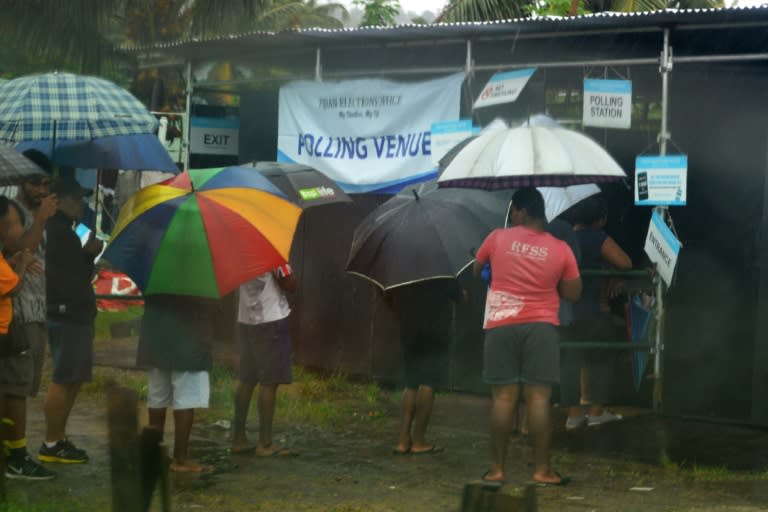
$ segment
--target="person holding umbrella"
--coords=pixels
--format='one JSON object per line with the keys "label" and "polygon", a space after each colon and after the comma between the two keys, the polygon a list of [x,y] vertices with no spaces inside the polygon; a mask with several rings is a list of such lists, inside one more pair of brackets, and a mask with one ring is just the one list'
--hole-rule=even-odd
{"label": "person holding umbrella", "polygon": [[400,336],[405,365],[406,383],[402,398],[400,431],[397,445],[393,450],[393,455],[408,455],[435,454],[443,451],[443,447],[427,443],[426,434],[435,398],[435,390],[446,386],[448,382],[453,304],[465,301],[466,293],[455,279],[431,279],[387,290],[385,297],[392,310],[396,313],[400,327]]}
{"label": "person holding umbrella", "polygon": [[[14,321],[29,348],[25,353],[14,356],[6,361],[15,361],[14,366],[3,369],[11,388],[18,391],[12,394],[6,393],[6,403],[5,416],[13,423],[5,437],[5,445],[10,454],[6,472],[9,478],[36,480],[53,478],[55,473],[39,465],[28,456],[26,438],[27,396],[35,397],[39,391],[46,346],[48,341],[47,329],[45,275],[41,266],[40,272],[29,272],[22,281],[13,301],[14,311]],[[56,196],[49,194],[50,175],[41,173],[26,176],[19,187],[12,205],[17,208],[23,229],[18,237],[9,237],[3,241],[5,249],[10,255],[22,250],[31,253],[40,266],[45,260],[44,237],[47,220],[56,212],[57,206]],[[23,155],[50,173],[50,163],[45,156],[34,150],[28,150]]]}
{"label": "person holding umbrella", "polygon": [[92,376],[94,321],[97,311],[94,291],[91,282],[94,271],[94,259],[102,251],[103,243],[94,236],[93,231],[84,246],[73,229],[73,224],[82,218],[85,207],[84,197],[91,193],[90,189],[85,189],[73,178],[62,177],[52,184],[51,191],[58,196],[58,211],[47,223],[46,233],[47,241],[45,264],[49,338],[54,370],[44,405],[44,412],[46,420],[46,437],[38,452],[38,459],[44,462],[71,463],[87,463],[88,457],[85,451],[76,447],[66,436],[66,425],[82,383],[91,381]]}
{"label": "person holding umbrella", "polygon": [[565,485],[570,481],[550,468],[550,441],[551,435],[550,402],[552,386],[559,381],[559,338],[557,330],[560,297],[573,302],[580,298],[582,284],[575,258],[568,245],[545,232],[546,221],[544,203],[541,193],[534,188],[521,188],[514,193],[510,212],[511,228],[494,230],[485,240],[478,250],[473,268],[475,275],[479,276],[485,263],[490,262],[492,270],[491,284],[487,295],[486,306],[483,378],[492,388],[491,437],[492,462],[489,469],[483,476],[484,481],[499,485],[505,481],[504,467],[509,436],[514,428],[519,396],[522,390],[527,406],[529,429],[534,439],[534,472],[531,480],[540,485]]}

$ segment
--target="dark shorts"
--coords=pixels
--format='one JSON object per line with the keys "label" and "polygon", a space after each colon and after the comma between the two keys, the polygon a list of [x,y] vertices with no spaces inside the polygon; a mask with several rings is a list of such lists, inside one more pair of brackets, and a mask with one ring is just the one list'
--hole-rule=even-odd
{"label": "dark shorts", "polygon": [[290,384],[292,380],[291,359],[291,342],[289,330],[289,319],[285,318],[277,321],[254,325],[238,323],[237,329],[240,357],[239,380],[244,383],[255,384]]}
{"label": "dark shorts", "polygon": [[92,378],[94,329],[93,324],[81,324],[65,322],[49,322],[48,326],[49,332],[49,341],[53,363],[53,371],[52,382],[59,384],[71,384],[89,382]]}
{"label": "dark shorts", "polygon": [[417,328],[402,326],[400,335],[405,365],[406,387],[411,388],[416,388],[421,385],[429,386],[435,388],[444,388],[448,386],[450,359],[450,330],[446,329],[424,328]]}
{"label": "dark shorts", "polygon": [[29,392],[29,388],[32,377],[33,359],[29,350],[21,354],[0,358],[0,388],[5,395],[16,398],[25,398]]}
{"label": "dark shorts", "polygon": [[486,383],[494,385],[519,384],[555,385],[559,382],[560,374],[559,361],[560,355],[558,330],[555,326],[545,323],[531,323],[527,324],[510,325],[487,330],[485,336],[483,378]]}

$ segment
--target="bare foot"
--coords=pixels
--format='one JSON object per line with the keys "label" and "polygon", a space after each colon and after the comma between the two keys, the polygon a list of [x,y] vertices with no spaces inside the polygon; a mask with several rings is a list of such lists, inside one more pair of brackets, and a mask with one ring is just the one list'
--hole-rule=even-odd
{"label": "bare foot", "polygon": [[564,477],[559,473],[554,471],[550,470],[545,473],[534,473],[532,478],[533,482],[540,484],[559,486],[560,485],[566,485],[570,482],[570,478]]}
{"label": "bare foot", "polygon": [[197,473],[210,472],[214,470],[213,466],[200,464],[190,460],[180,461],[173,460],[169,465],[169,469],[172,471],[182,473]]}
{"label": "bare foot", "polygon": [[482,481],[492,483],[504,483],[505,479],[504,474],[500,471],[488,470],[481,478]]}
{"label": "bare foot", "polygon": [[261,457],[283,456],[287,457],[296,456],[299,454],[295,452],[286,448],[282,448],[278,447],[272,445],[265,447],[258,445],[255,449],[256,456]]}
{"label": "bare foot", "polygon": [[246,441],[240,442],[233,442],[230,448],[230,452],[233,454],[245,454],[252,453],[257,450],[257,446]]}

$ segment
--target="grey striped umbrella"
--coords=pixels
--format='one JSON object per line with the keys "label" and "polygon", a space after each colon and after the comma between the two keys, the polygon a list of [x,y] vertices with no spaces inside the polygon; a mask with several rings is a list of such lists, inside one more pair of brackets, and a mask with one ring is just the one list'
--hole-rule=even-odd
{"label": "grey striped umbrella", "polygon": [[13,147],[0,143],[0,186],[18,185],[28,177],[46,173],[34,163],[15,150]]}

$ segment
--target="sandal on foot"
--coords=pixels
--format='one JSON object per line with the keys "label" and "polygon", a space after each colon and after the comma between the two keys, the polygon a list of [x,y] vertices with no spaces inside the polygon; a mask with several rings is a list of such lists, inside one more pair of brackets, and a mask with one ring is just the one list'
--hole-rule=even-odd
{"label": "sandal on foot", "polygon": [[553,473],[560,479],[558,482],[546,482],[534,480],[533,481],[534,484],[539,487],[562,487],[566,486],[570,483],[572,479],[570,477],[561,475],[558,471]]}
{"label": "sandal on foot", "polygon": [[488,479],[487,476],[489,475],[490,471],[486,471],[482,476],[480,480],[481,480],[482,484],[489,487],[500,487],[506,482],[503,480],[496,480]]}
{"label": "sandal on foot", "polygon": [[439,454],[438,453],[444,452],[445,448],[437,445],[432,445],[431,447],[425,450],[415,451],[412,448],[409,453],[412,455]]}

